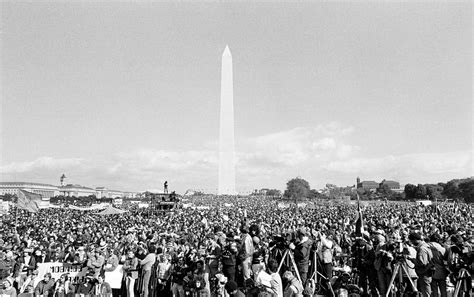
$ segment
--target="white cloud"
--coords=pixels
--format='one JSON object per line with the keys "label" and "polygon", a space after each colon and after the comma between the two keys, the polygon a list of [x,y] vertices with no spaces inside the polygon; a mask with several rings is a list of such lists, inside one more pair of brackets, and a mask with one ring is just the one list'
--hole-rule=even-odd
{"label": "white cloud", "polygon": [[434,182],[433,178],[439,178],[440,180],[458,177],[464,177],[472,175],[472,152],[468,151],[462,151],[458,152],[416,154],[408,154],[395,156],[390,155],[374,158],[356,158],[345,160],[335,160],[328,163],[326,169],[330,171],[339,172],[343,174],[358,174],[379,177],[401,179],[408,182],[424,181],[429,182]]}
{"label": "white cloud", "polygon": [[[344,127],[336,123],[311,127],[300,127],[245,139],[236,139],[236,158],[236,174],[238,190],[245,191],[260,187],[276,187],[282,189],[286,181],[293,177],[300,176],[307,179],[313,186],[322,185],[328,182],[337,184],[352,183],[357,175],[364,179],[395,179],[401,182],[431,182],[472,175],[472,161],[471,152],[392,155],[368,158],[360,156],[361,148],[350,143],[349,138],[354,131],[353,127]],[[44,181],[55,180],[59,174],[65,172],[71,182],[92,186],[100,185],[123,190],[140,190],[160,188],[164,180],[169,180],[170,188],[182,191],[191,188],[212,192],[216,190],[218,174],[218,149],[216,145],[205,144],[192,150],[178,151],[170,151],[144,148],[120,153],[101,160],[86,160],[78,158],[62,158],[42,157],[32,161],[12,163],[0,167],[3,177],[16,179],[20,173],[22,179],[42,177]]]}
{"label": "white cloud", "polygon": [[327,125],[320,125],[316,127],[301,127],[248,139],[241,142],[239,149],[239,157],[240,165],[247,167],[257,166],[263,164],[275,167],[304,166],[310,165],[314,162],[326,162],[335,158],[346,158],[359,148],[344,142],[344,138],[353,131],[353,128],[342,127],[336,123],[331,123]]}
{"label": "white cloud", "polygon": [[84,159],[78,158],[54,158],[45,156],[32,161],[18,162],[14,162],[1,166],[0,170],[2,174],[23,173],[35,171],[41,172],[43,170],[56,170],[63,169],[80,166],[84,163]]}

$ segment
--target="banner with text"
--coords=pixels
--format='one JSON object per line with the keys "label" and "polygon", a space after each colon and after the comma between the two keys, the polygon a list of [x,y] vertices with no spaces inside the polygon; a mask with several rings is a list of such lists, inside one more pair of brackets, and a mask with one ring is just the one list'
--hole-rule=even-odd
{"label": "banner with text", "polygon": [[57,262],[48,262],[46,263],[38,263],[38,277],[35,278],[35,284],[34,282],[35,288],[39,281],[44,280],[44,275],[47,273],[51,273],[51,277],[55,280],[60,279],[61,275],[67,273],[73,284],[77,283],[82,282],[86,275],[88,270],[87,266],[83,268],[82,265],[76,265],[68,264]]}

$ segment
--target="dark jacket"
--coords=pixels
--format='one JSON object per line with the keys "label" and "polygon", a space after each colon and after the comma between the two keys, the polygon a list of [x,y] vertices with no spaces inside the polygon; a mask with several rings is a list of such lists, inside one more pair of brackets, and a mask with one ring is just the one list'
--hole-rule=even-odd
{"label": "dark jacket", "polygon": [[52,297],[54,294],[54,287],[55,283],[54,280],[50,279],[47,283],[43,280],[40,281],[37,285],[35,289],[35,296],[43,295],[45,297]]}
{"label": "dark jacket", "polygon": [[309,239],[302,243],[300,242],[297,243],[294,250],[294,256],[295,262],[297,266],[300,271],[308,271],[311,247],[313,242]]}

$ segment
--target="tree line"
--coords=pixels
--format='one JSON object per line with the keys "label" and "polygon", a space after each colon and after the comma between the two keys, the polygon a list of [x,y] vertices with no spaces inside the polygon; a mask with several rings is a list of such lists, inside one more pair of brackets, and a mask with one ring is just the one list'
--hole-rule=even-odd
{"label": "tree line", "polygon": [[303,178],[297,177],[288,181],[282,197],[286,199],[295,200],[320,198],[321,199],[357,199],[357,195],[363,200],[374,200],[378,199],[397,200],[425,200],[442,201],[447,199],[457,201],[463,201],[469,203],[474,203],[474,178],[456,179],[451,180],[445,183],[441,182],[436,184],[406,184],[403,192],[395,192],[386,184],[381,183],[377,189],[363,189],[361,188],[355,189],[355,186],[340,187],[331,184],[327,184],[324,192],[320,192],[315,189],[311,189],[309,183]]}

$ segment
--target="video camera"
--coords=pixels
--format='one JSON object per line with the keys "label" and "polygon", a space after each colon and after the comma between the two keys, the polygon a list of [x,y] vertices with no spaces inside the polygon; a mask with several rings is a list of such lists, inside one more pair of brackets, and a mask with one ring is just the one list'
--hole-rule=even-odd
{"label": "video camera", "polygon": [[387,246],[387,251],[391,252],[393,256],[395,261],[403,261],[407,259],[409,254],[409,252],[407,248],[403,246],[403,241],[401,240],[395,240],[395,241]]}
{"label": "video camera", "polygon": [[462,244],[458,244],[451,247],[452,252],[458,255],[454,259],[454,267],[457,271],[458,270],[462,268],[469,269],[467,270],[472,271],[473,262],[474,258],[474,255],[472,251],[470,251],[468,246]]}
{"label": "video camera", "polygon": [[285,234],[273,236],[273,240],[269,243],[269,247],[274,247],[280,250],[284,250],[289,249],[290,244],[296,240],[296,234],[290,233],[286,234]]}

